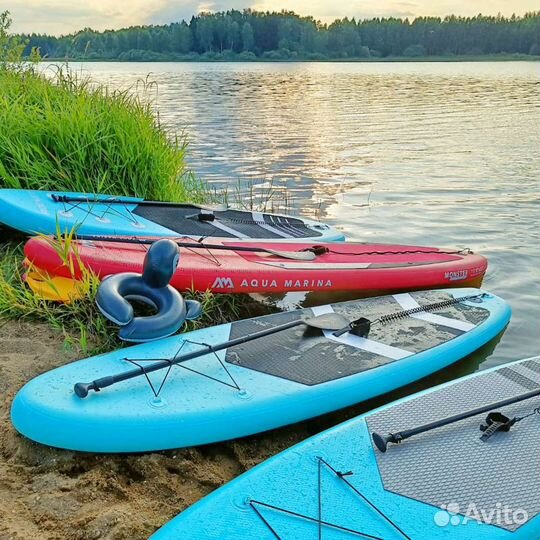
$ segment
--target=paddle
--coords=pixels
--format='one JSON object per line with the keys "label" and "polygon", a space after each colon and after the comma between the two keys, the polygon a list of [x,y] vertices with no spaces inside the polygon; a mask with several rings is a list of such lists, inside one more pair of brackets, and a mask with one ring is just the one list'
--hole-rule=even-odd
{"label": "paddle", "polygon": [[540,396],[540,388],[527,393],[471,410],[413,428],[406,430],[400,431],[383,436],[376,432],[372,432],[372,438],[376,446],[381,452],[386,453],[388,443],[399,444],[404,440],[411,437],[464,419],[505,406],[529,399],[533,397]]}
{"label": "paddle", "polygon": [[196,351],[179,356],[170,360],[161,360],[157,359],[156,363],[145,368],[144,372],[139,369],[134,369],[115,375],[106,376],[95,380],[89,383],[78,382],[74,386],[74,391],[77,396],[81,398],[85,398],[91,390],[98,391],[119,382],[145,375],[145,374],[170,367],[172,365],[177,364],[228,348],[274,334],[298,326],[302,325],[323,330],[338,330],[349,324],[349,321],[342,315],[334,313],[329,313],[310,318],[295,320],[278,326],[243,336],[224,342],[214,345],[209,346],[202,350]]}
{"label": "paddle", "polygon": [[[172,240],[177,242],[177,246],[192,249],[208,249],[228,251],[266,253],[282,258],[304,261],[311,261],[315,259],[317,254],[312,251],[286,251],[274,250],[269,248],[245,246],[229,246],[218,244],[207,244],[196,242],[181,242],[176,238],[168,237]],[[135,238],[93,235],[75,235],[72,239],[79,240],[133,244],[149,245],[154,243],[156,239]]]}
{"label": "paddle", "polygon": [[214,207],[210,207],[189,203],[181,203],[154,201],[143,200],[137,201],[128,201],[114,197],[90,198],[82,196],[73,196],[52,194],[51,197],[54,202],[63,203],[68,203],[107,204],[123,205],[125,206],[132,205],[143,206],[162,207],[185,208],[196,208],[210,212],[215,211],[223,211],[227,209],[226,205],[221,205]]}

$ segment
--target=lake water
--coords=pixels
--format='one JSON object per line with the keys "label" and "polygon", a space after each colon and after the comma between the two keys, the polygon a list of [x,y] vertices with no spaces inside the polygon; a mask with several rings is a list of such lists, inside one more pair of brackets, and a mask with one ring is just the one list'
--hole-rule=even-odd
{"label": "lake water", "polygon": [[186,131],[190,141],[189,164],[201,178],[234,192],[239,182],[243,189],[253,181],[253,193],[259,203],[272,189],[276,202],[286,201],[289,210],[317,217],[342,229],[350,240],[467,247],[486,255],[491,263],[483,286],[508,300],[514,311],[512,322],[496,347],[487,347],[447,374],[433,378],[431,383],[475,370],[540,353],[540,193],[540,62],[488,62],[484,63],[132,63],[93,63],[73,65],[100,81],[119,88],[134,87],[147,76],[158,84],[147,89],[166,127]]}

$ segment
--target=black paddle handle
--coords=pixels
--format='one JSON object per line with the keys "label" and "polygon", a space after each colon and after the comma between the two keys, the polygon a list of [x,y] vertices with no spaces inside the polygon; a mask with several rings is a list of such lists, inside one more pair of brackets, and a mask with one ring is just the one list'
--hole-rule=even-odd
{"label": "black paddle handle", "polygon": [[298,319],[278,326],[250,334],[213,346],[208,346],[207,348],[182,355],[172,360],[161,360],[143,369],[135,369],[126,371],[116,375],[112,375],[100,378],[88,383],[79,382],[74,385],[74,392],[80,398],[85,398],[90,391],[98,391],[113,384],[140,376],[144,374],[167,368],[174,365],[231,347],[270,335],[305,323],[304,319]]}
{"label": "black paddle handle", "polygon": [[494,403],[451,416],[443,419],[432,422],[413,428],[392,433],[385,436],[379,434],[375,432],[372,433],[373,440],[378,449],[382,452],[386,452],[388,443],[392,443],[397,444],[408,438],[464,419],[499,408],[535,397],[540,395],[540,387],[538,389]]}

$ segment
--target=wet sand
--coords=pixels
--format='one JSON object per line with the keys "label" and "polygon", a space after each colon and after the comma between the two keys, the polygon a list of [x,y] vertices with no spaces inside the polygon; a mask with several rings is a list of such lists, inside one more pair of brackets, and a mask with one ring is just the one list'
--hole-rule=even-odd
{"label": "wet sand", "polygon": [[0,415],[0,540],[98,540],[143,540],[178,513],[210,492],[267,458],[327,426],[307,423],[236,441],[190,449],[135,455],[96,455],[52,449],[32,442],[19,435],[11,425],[9,413],[12,400],[17,390],[32,377],[84,355],[77,351],[66,351],[61,334],[42,324],[0,320]]}

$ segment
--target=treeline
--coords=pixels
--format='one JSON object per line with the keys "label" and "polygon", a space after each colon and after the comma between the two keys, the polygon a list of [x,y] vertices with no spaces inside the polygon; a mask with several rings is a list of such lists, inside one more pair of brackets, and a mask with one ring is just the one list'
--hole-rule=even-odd
{"label": "treeline", "polygon": [[418,17],[413,20],[397,18],[376,18],[368,20],[340,19],[328,25],[317,21],[312,16],[302,17],[292,12],[259,12],[247,9],[243,11],[234,10],[216,13],[205,13],[192,17],[190,21],[157,26],[137,26],[119,30],[99,32],[87,29],[61,37],[33,34],[28,36],[27,54],[37,47],[43,57],[78,59],[156,60],[285,59],[309,59],[314,60],[380,57],[408,57],[500,54],[519,54],[540,55],[540,11],[512,17],[478,15],[473,17],[448,16],[442,19],[438,17]]}

